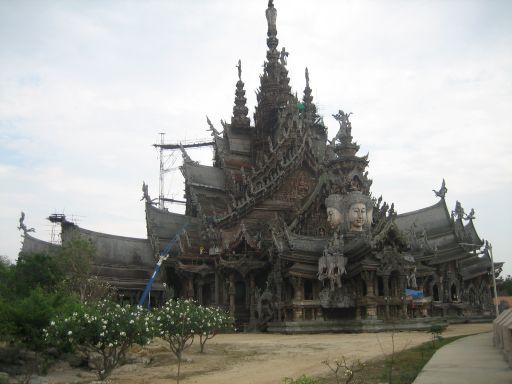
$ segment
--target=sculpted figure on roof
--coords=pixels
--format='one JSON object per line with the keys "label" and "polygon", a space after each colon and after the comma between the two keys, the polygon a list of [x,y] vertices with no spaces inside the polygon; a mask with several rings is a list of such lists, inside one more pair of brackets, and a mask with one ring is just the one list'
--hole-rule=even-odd
{"label": "sculpted figure on roof", "polygon": [[345,113],[340,109],[337,114],[332,115],[339,123],[340,127],[338,132],[333,140],[335,141],[339,140],[340,142],[349,141],[351,140],[351,124],[349,118],[352,113]]}
{"label": "sculpted figure on roof", "polygon": [[266,15],[268,26],[269,31],[275,32],[276,31],[276,27],[277,11],[274,7],[273,2],[273,0],[269,0],[268,5],[268,7],[266,11]]}

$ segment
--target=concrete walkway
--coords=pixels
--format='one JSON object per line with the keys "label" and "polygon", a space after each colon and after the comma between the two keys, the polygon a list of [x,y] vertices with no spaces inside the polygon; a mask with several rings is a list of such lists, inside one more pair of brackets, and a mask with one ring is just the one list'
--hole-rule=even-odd
{"label": "concrete walkway", "polygon": [[512,384],[512,370],[504,359],[500,351],[495,348],[492,343],[492,333],[484,333],[476,335],[469,336],[455,341],[443,347],[436,352],[412,384]]}

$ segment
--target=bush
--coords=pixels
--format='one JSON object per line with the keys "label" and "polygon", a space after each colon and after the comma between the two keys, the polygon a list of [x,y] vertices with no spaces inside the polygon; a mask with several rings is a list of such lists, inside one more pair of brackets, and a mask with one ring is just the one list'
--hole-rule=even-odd
{"label": "bush", "polygon": [[63,270],[59,266],[54,257],[44,253],[35,253],[33,254],[20,254],[18,259],[16,265],[12,267],[12,280],[13,294],[18,297],[26,297],[30,295],[31,291],[38,287],[48,292],[56,291],[64,278]]}
{"label": "bush", "polygon": [[59,313],[70,313],[74,310],[79,307],[78,301],[75,297],[60,292],[48,293],[39,287],[31,290],[27,297],[16,300],[0,300],[0,338],[5,341],[21,343],[28,348],[37,351],[41,351],[46,347],[46,343],[44,339],[43,329],[48,326],[52,317]]}
{"label": "bush", "polygon": [[284,384],[322,384],[320,383],[322,382],[317,379],[304,375],[296,379],[290,378],[285,378],[283,381]]}
{"label": "bush", "polygon": [[442,324],[432,324],[430,328],[430,332],[432,336],[432,346],[435,347],[435,342],[442,339],[441,333],[446,329],[446,326]]}
{"label": "bush", "polygon": [[44,330],[47,342],[51,345],[60,347],[67,345],[83,353],[88,358],[90,365],[94,367],[100,380],[104,380],[111,374],[112,370],[121,363],[121,359],[129,347],[134,344],[139,344],[143,345],[149,343],[154,333],[151,315],[141,307],[121,306],[108,300],[90,304],[84,304],[80,309],[69,316],[59,316],[52,320],[48,328]]}

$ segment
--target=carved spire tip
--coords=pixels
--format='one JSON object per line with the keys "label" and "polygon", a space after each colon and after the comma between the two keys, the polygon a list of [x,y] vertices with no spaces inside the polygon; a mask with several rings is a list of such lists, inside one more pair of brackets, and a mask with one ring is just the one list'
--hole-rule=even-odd
{"label": "carved spire tip", "polygon": [[238,65],[236,66],[238,70],[238,77],[241,82],[242,65],[241,67],[241,59],[238,60]]}

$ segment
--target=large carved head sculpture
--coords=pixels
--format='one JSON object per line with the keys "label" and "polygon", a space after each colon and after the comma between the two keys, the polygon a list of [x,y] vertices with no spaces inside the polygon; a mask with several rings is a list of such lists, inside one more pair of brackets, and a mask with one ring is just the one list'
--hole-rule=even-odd
{"label": "large carved head sculpture", "polygon": [[337,194],[332,194],[327,197],[325,201],[325,205],[327,210],[327,221],[332,228],[342,228],[344,232],[362,232],[369,229],[372,221],[373,207],[373,203],[370,198],[359,191],[353,191],[345,195]]}
{"label": "large carved head sculpture", "polygon": [[342,211],[346,217],[346,229],[351,232],[361,232],[366,229],[368,229],[372,222],[373,204],[370,197],[363,194],[359,191],[353,191],[344,196],[342,205],[343,205]]}
{"label": "large carved head sculpture", "polygon": [[326,208],[327,212],[327,221],[331,228],[337,228],[343,223],[342,204],[342,195],[338,194],[331,194],[326,198],[325,203]]}

